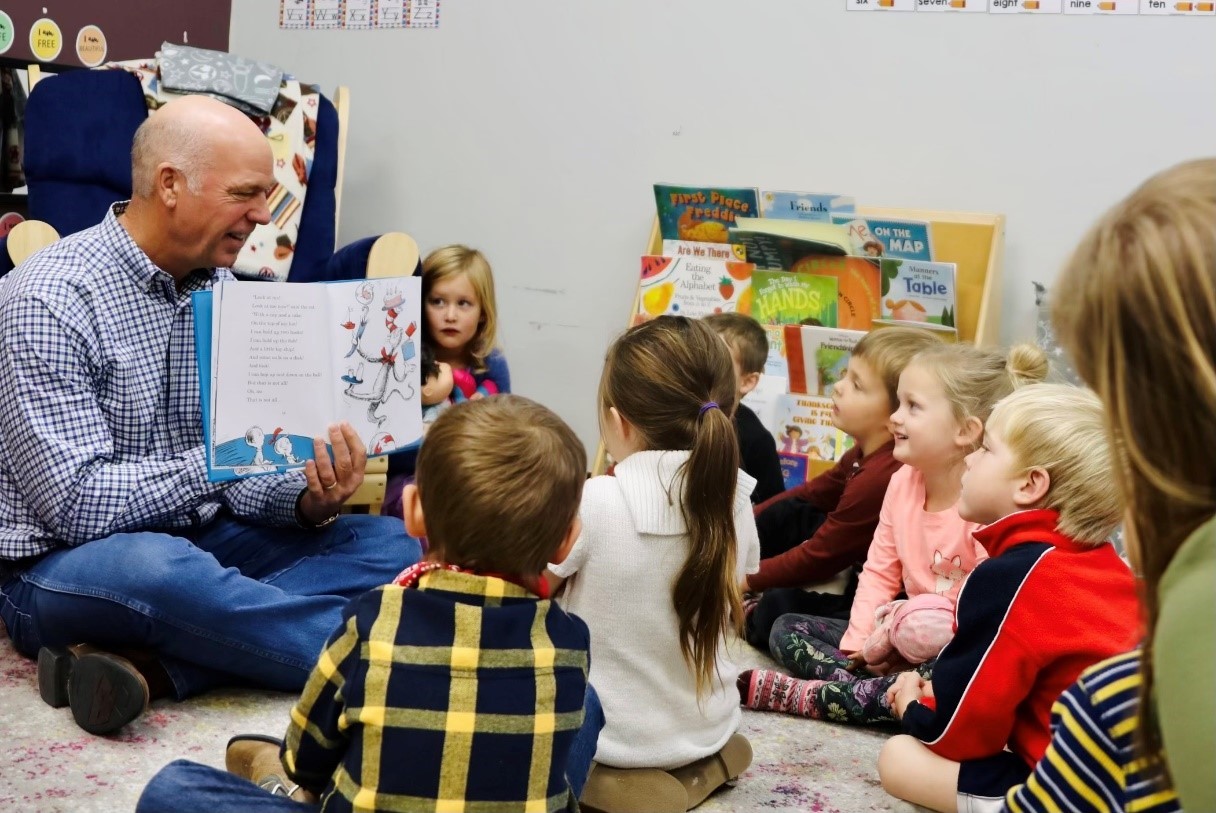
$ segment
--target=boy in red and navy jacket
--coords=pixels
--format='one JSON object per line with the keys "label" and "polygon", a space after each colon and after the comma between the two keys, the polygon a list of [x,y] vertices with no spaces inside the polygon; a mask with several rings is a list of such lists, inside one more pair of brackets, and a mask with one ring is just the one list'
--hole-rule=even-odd
{"label": "boy in red and navy jacket", "polygon": [[988,524],[974,536],[992,556],[973,571],[956,601],[956,636],[941,653],[929,682],[912,673],[903,674],[888,694],[907,734],[888,741],[879,759],[879,774],[888,792],[919,805],[942,811],[997,809],[1009,788],[1024,782],[1050,742],[1050,710],[1056,699],[1088,666],[1134,647],[1140,634],[1135,579],[1108,539],[1121,517],[1099,400],[1087,391],[1062,385],[1036,384],[1016,391],[995,407],[980,448],[967,457],[958,511],[964,519]]}

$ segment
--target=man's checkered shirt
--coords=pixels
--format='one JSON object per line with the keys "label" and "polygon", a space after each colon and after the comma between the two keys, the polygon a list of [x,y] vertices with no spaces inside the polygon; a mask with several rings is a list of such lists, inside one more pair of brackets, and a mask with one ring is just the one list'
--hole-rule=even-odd
{"label": "man's checkered shirt", "polygon": [[301,474],[251,478],[226,488],[207,481],[190,295],[232,275],[225,269],[196,270],[178,290],[172,277],[152,263],[117,220],[126,204],[116,204],[99,226],[71,235],[31,258],[0,283],[0,443],[0,568],[64,545],[76,545],[121,532],[192,528],[209,522],[224,505],[237,516],[275,525],[293,525],[296,500],[305,486]]}

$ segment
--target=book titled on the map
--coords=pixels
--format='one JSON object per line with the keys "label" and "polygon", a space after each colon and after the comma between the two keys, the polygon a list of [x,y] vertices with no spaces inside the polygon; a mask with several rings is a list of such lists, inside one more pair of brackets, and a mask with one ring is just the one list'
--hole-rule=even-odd
{"label": "book titled on the map", "polygon": [[737,261],[746,261],[746,254],[745,249],[741,244],[696,242],[679,240],[663,240],[661,255],[672,257],[691,257],[699,259],[713,259]]}
{"label": "book titled on the map", "polygon": [[784,327],[790,392],[827,397],[831,396],[833,386],[845,376],[849,359],[855,346],[866,335],[865,331],[815,326],[787,325]]}
{"label": "book titled on the map", "polygon": [[416,348],[420,315],[421,278],[405,277],[343,282],[266,285],[250,282],[222,282],[213,290],[192,294],[208,473],[212,482],[292,470],[313,457],[313,437],[326,437],[328,425],[348,420],[364,443],[370,457],[418,445],[422,434],[420,387]]}
{"label": "book titled on the map", "polygon": [[655,184],[654,188],[660,233],[664,240],[670,239],[699,242],[728,243],[728,228],[740,217],[755,217],[758,212],[758,193],[755,187],[698,187]]}
{"label": "book titled on the map", "polygon": [[933,328],[955,328],[955,312],[956,308],[955,285],[956,264],[952,263],[883,259],[881,263],[881,297],[880,321],[914,323]]}
{"label": "book titled on the map", "polygon": [[837,323],[837,281],[833,277],[791,273],[782,271],[755,271],[752,277],[752,288],[750,296],[750,311],[746,310],[761,324],[815,324],[835,327]]}
{"label": "book titled on the map", "polygon": [[830,399],[815,396],[791,393],[778,400],[775,422],[771,425],[786,488],[797,486],[837,459],[845,443],[843,435],[832,423],[832,403]]}
{"label": "book titled on the map", "polygon": [[760,205],[761,215],[766,218],[820,222],[831,223],[833,214],[852,215],[855,211],[855,199],[850,196],[804,192],[760,190]]}
{"label": "book titled on the map", "polygon": [[735,311],[748,312],[751,293],[750,289],[754,267],[748,263],[727,260],[645,255],[641,259],[641,279],[638,308],[634,318],[635,323],[663,315],[680,315],[699,318],[715,313]]}
{"label": "book titled on the map", "polygon": [[846,253],[860,256],[883,257],[930,261],[934,259],[929,222],[919,221],[890,219],[856,215],[833,215],[833,222],[847,229],[851,250]]}

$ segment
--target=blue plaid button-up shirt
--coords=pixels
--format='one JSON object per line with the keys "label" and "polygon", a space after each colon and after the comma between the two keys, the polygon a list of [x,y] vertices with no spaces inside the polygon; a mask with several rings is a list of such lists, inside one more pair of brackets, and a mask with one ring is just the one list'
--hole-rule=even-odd
{"label": "blue plaid button-up shirt", "polygon": [[224,505],[236,516],[265,524],[294,525],[296,501],[305,487],[302,473],[251,478],[228,486],[207,481],[190,293],[211,288],[214,281],[233,278],[226,268],[194,272],[178,290],[172,277],[152,263],[117,220],[127,204],[116,204],[100,225],[70,236],[35,255],[12,272],[0,288],[0,568],[64,545],[74,546],[121,532],[194,528],[208,523]]}

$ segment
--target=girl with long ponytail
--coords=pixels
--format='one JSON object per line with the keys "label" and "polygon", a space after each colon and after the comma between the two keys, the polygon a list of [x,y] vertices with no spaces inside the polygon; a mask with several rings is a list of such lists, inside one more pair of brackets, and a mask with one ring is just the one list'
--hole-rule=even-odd
{"label": "girl with long ponytail", "polygon": [[606,721],[582,801],[600,810],[633,809],[682,812],[700,803],[713,789],[738,776],[751,761],[751,747],[737,731],[741,716],[725,645],[728,634],[740,631],[742,616],[740,586],[743,576],[758,569],[759,547],[749,497],[755,481],[739,469],[739,450],[732,419],[736,386],[731,356],[723,340],[704,323],[682,317],[661,317],[628,330],[608,350],[599,390],[601,434],[616,465],[614,474],[588,481],[580,511],[583,532],[566,560],[549,568],[556,581],[566,579],[562,604],[587,622],[591,633],[592,663],[590,677],[602,703]]}

